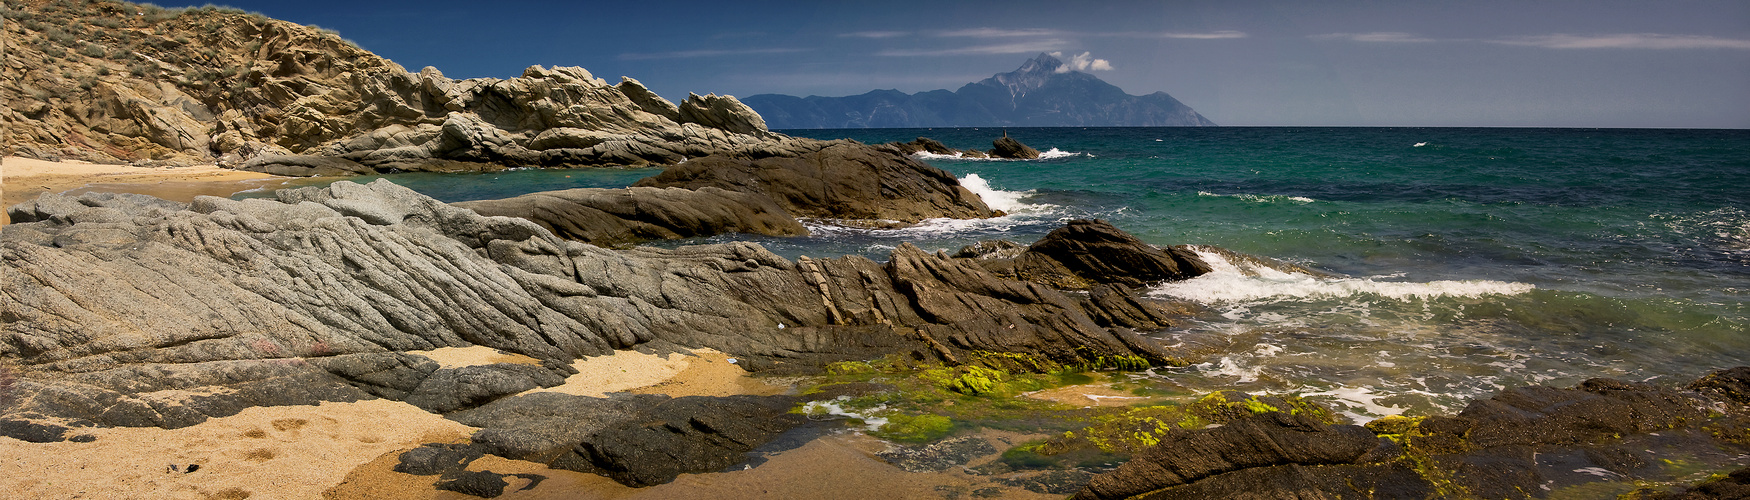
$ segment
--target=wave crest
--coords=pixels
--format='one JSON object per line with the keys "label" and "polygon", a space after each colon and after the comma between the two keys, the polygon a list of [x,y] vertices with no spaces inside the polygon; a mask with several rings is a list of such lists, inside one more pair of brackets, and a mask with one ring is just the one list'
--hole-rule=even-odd
{"label": "wave crest", "polygon": [[1254,263],[1230,261],[1220,254],[1194,249],[1213,269],[1210,273],[1188,280],[1167,283],[1151,288],[1150,295],[1169,296],[1204,303],[1226,303],[1255,301],[1271,299],[1320,299],[1343,298],[1367,295],[1403,301],[1444,297],[1477,297],[1487,295],[1515,295],[1530,292],[1536,286],[1525,283],[1480,280],[1416,282],[1377,281],[1367,278],[1320,277],[1299,273],[1287,272]]}

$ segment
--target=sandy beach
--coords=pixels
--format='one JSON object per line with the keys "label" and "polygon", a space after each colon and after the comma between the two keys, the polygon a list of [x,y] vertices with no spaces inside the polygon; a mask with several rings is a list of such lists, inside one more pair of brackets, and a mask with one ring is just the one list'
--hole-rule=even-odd
{"label": "sandy beach", "polygon": [[[243,191],[275,187],[293,179],[269,174],[228,169],[213,165],[162,168],[96,164],[77,162],[56,162],[17,157],[4,157],[0,162],[0,210],[30,200],[43,193],[119,192],[145,194],[180,202],[187,202],[200,195],[227,196]],[[10,223],[9,217],[0,213],[0,224]]]}

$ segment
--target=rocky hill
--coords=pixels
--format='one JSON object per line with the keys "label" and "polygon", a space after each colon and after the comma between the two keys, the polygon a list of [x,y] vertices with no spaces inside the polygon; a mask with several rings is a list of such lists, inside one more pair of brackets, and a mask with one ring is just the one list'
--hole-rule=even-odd
{"label": "rocky hill", "polygon": [[429,66],[415,74],[328,31],[227,8],[170,9],[105,0],[5,0],[4,76],[0,78],[0,121],[5,124],[4,153],[46,159],[75,159],[104,163],[167,164],[221,163],[286,174],[334,173],[338,170],[476,170],[508,167],[665,164],[711,154],[756,158],[819,149],[819,145],[770,133],[758,115],[731,96],[693,96],[676,106],[628,77],[613,86],[578,67],[528,68],[520,78],[451,80]]}
{"label": "rocky hill", "polygon": [[835,97],[810,96],[805,98],[774,94],[761,94],[747,97],[744,102],[764,117],[771,128],[902,128],[998,126],[1216,126],[1209,120],[1163,91],[1137,97],[1092,75],[1078,71],[1063,71],[1063,62],[1048,54],[1041,54],[1023,64],[1019,69],[965,85],[956,91],[938,90],[909,94],[893,90],[877,90],[857,96]]}

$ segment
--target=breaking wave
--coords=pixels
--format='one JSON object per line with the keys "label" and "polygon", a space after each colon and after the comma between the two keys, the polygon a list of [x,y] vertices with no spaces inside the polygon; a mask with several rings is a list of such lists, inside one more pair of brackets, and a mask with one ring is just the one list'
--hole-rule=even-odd
{"label": "breaking wave", "polygon": [[1425,299],[1441,297],[1476,297],[1486,295],[1513,295],[1526,293],[1536,288],[1532,284],[1484,280],[1413,282],[1378,281],[1368,278],[1321,277],[1305,274],[1288,272],[1247,262],[1232,262],[1217,253],[1196,250],[1197,254],[1212,266],[1212,272],[1189,280],[1166,283],[1155,287],[1148,293],[1158,296],[1168,296],[1203,303],[1221,303],[1244,302],[1272,299],[1319,299],[1342,298],[1367,295],[1406,301],[1412,299]]}

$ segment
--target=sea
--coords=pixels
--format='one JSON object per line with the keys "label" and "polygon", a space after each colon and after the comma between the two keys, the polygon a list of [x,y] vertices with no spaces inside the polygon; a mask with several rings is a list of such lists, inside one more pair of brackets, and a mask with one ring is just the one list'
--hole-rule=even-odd
{"label": "sea", "polygon": [[[783,130],[793,136],[879,143],[929,137],[960,149],[984,149],[1005,133],[1045,153],[1038,160],[992,160],[926,155],[920,159],[952,173],[1006,216],[984,220],[933,220],[905,229],[863,229],[810,220],[811,236],[788,238],[739,235],[654,243],[665,247],[748,239],[786,257],[856,254],[880,261],[900,242],[951,252],[979,240],[1002,239],[1029,244],[1071,219],[1103,219],[1153,245],[1193,245],[1216,270],[1206,275],[1145,290],[1150,297],[1194,303],[1199,312],[1179,326],[1147,334],[1201,354],[1194,364],[1133,374],[1190,394],[1231,389],[1258,394],[1296,394],[1329,404],[1359,422],[1387,415],[1453,414],[1470,401],[1513,386],[1571,386],[1594,376],[1676,386],[1713,370],[1750,363],[1750,130],[1467,128],[1006,128]],[[622,187],[658,171],[650,168],[601,168],[462,174],[407,173],[381,176],[444,201],[502,198],[530,192],[581,187]],[[1210,246],[1280,260],[1317,271],[1313,274],[1284,272],[1242,259],[1227,260]]]}

